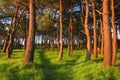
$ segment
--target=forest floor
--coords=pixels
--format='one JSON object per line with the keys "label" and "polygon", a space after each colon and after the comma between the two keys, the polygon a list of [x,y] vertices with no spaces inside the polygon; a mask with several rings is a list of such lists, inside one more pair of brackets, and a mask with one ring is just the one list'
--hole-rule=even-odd
{"label": "forest floor", "polygon": [[120,50],[118,50],[117,59],[117,61],[115,65],[110,67],[103,67],[103,54],[100,54],[97,60],[93,59],[93,54],[90,61],[85,61],[85,50],[74,50],[72,55],[70,56],[67,55],[67,49],[64,49],[63,59],[60,61],[57,60],[58,54],[57,50],[52,51],[36,49],[35,52],[34,63],[32,63],[24,65],[23,63],[25,51],[22,49],[15,49],[13,52],[11,59],[7,59],[6,56],[6,54],[2,53],[0,53],[0,80],[120,80]]}

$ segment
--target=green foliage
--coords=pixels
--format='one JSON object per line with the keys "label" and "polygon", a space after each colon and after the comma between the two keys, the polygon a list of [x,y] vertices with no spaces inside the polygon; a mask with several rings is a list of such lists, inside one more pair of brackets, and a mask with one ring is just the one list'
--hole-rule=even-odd
{"label": "green foliage", "polygon": [[[42,19],[38,20],[39,24],[38,22],[38,30],[48,30],[49,27],[53,26],[53,16],[52,12],[51,12],[48,10],[46,10],[44,14],[41,18]],[[39,18],[39,15],[38,16]]]}
{"label": "green foliage", "polygon": [[[120,58],[119,60],[120,54],[118,54],[117,64],[111,67],[108,67],[106,68],[102,66],[103,56],[104,55],[100,54],[99,58],[95,60],[93,59],[90,61],[86,62],[85,59],[85,50],[81,50],[79,51],[77,50],[73,51],[73,55],[72,56],[68,56],[67,53],[67,49],[64,49],[63,61],[62,59],[59,63],[59,61],[57,61],[58,54],[57,50],[53,51],[42,50],[36,49],[35,54],[35,58],[34,63],[27,64],[25,65],[23,64],[24,50],[20,49],[22,50],[14,50],[13,54],[11,59],[6,59],[6,55],[2,53],[0,55],[0,80],[36,80],[119,80],[120,78],[120,71],[119,73],[120,66]],[[118,53],[120,53],[119,51]]]}

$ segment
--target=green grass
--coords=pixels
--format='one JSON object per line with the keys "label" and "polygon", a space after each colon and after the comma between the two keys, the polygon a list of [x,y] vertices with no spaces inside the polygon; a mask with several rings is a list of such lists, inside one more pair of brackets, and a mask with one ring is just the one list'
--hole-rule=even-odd
{"label": "green grass", "polygon": [[42,50],[36,49],[35,54],[35,56],[34,63],[27,64],[25,65],[23,64],[24,54],[25,54],[24,50],[20,49],[21,50],[15,49],[13,53],[11,59],[7,59],[5,54],[4,53],[0,53],[0,80],[120,80],[120,50],[119,50],[117,59],[117,63],[113,66],[109,67],[106,68],[102,66],[103,56],[104,55],[100,54],[98,59],[94,60],[92,55],[92,59],[89,61],[85,61],[85,50],[74,50],[72,56],[68,56],[67,53],[67,49],[64,49],[63,59],[60,61],[57,60],[58,54],[57,50],[53,51]]}

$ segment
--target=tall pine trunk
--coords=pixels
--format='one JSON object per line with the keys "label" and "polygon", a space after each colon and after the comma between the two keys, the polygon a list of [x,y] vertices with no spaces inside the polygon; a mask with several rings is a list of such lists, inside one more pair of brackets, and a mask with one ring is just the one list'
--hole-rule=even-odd
{"label": "tall pine trunk", "polygon": [[111,5],[112,17],[112,25],[113,33],[112,46],[113,49],[112,50],[113,54],[112,52],[112,64],[115,64],[116,63],[116,59],[117,53],[116,55],[117,49],[117,33],[116,28],[114,22],[114,16],[115,18],[114,9],[114,0],[111,0]]}
{"label": "tall pine trunk", "polygon": [[70,21],[68,29],[68,55],[71,55],[73,50],[73,38],[72,31],[73,26],[72,22],[73,24],[72,15],[72,9],[71,7],[70,14]]}
{"label": "tall pine trunk", "polygon": [[29,0],[29,33],[27,41],[26,50],[25,56],[24,59],[24,64],[28,63],[33,62],[34,58],[34,54],[35,44],[35,36],[36,28],[36,24],[35,11],[35,5],[34,1],[36,0]]}
{"label": "tall pine trunk", "polygon": [[63,55],[63,46],[62,33],[62,0],[60,0],[60,42],[59,49],[59,53],[58,60],[61,60]]}
{"label": "tall pine trunk", "polygon": [[84,26],[86,35],[87,43],[87,49],[86,56],[86,60],[90,60],[91,54],[91,42],[89,29],[88,25],[88,21],[89,9],[88,4],[89,6],[88,1],[89,0],[85,0],[85,5],[86,9],[85,20]]}
{"label": "tall pine trunk", "polygon": [[100,20],[100,27],[101,39],[101,47],[100,45],[101,49],[101,52],[103,55],[104,51],[104,39],[103,26],[103,22],[101,17]]}
{"label": "tall pine trunk", "polygon": [[109,21],[109,12],[108,8],[109,4],[108,2],[110,1],[107,0],[103,0],[103,20],[104,34],[104,61],[103,62],[104,66],[110,66],[112,61],[111,56],[112,58],[112,53],[111,40],[110,30]]}
{"label": "tall pine trunk", "polygon": [[92,4],[93,16],[93,20],[94,32],[94,58],[96,59],[98,57],[97,50],[97,39],[96,26],[96,19],[95,6],[94,0],[92,0]]}

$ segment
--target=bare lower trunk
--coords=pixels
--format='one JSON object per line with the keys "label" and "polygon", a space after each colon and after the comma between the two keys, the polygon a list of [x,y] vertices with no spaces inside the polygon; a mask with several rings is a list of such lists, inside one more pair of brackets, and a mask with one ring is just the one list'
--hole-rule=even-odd
{"label": "bare lower trunk", "polygon": [[104,49],[103,46],[104,48],[104,38],[103,27],[103,23],[101,17],[100,19],[100,27],[101,39],[101,44],[100,49],[101,47],[101,52],[103,55],[104,51],[103,53]]}
{"label": "bare lower trunk", "polygon": [[9,37],[9,42],[6,50],[7,58],[10,58],[12,53],[13,47],[13,40],[14,38],[12,34],[10,34]]}
{"label": "bare lower trunk", "polygon": [[71,55],[72,53],[72,49],[71,38],[70,39],[71,36],[70,27],[69,25],[68,34],[68,55]]}
{"label": "bare lower trunk", "polygon": [[117,32],[114,22],[114,16],[115,18],[114,9],[114,0],[111,0],[111,5],[112,17],[112,25],[113,33],[112,46],[113,50],[111,51],[113,51],[112,58],[112,64],[115,64],[116,63],[116,59],[117,53],[116,55],[117,51]]}
{"label": "bare lower trunk", "polygon": [[99,38],[97,40],[98,42],[97,47],[98,45],[97,49],[97,53],[100,54],[102,52],[98,51],[101,49],[101,34],[99,34],[97,38]]}
{"label": "bare lower trunk", "polygon": [[45,40],[44,45],[47,50],[49,45],[47,44],[49,43],[48,40],[48,31],[46,29],[45,35],[44,42]]}
{"label": "bare lower trunk", "polygon": [[[26,50],[27,39],[28,33],[29,30],[26,28],[24,28],[24,37],[25,35],[24,44],[24,49]],[[28,24],[27,25],[28,27]]]}
{"label": "bare lower trunk", "polygon": [[73,35],[72,30],[73,26],[72,13],[72,8],[71,6],[70,15],[70,21],[68,31],[68,55],[72,55],[73,47]]}
{"label": "bare lower trunk", "polygon": [[8,39],[8,45],[6,50],[7,58],[10,58],[12,54],[13,47],[14,43],[13,45],[15,33],[17,29],[18,23],[17,18],[18,20],[18,16],[17,16],[19,8],[18,4],[16,4],[15,8],[16,6],[16,8],[15,12],[14,17],[12,20],[11,27],[12,25],[12,29],[10,30],[9,28],[8,34],[9,38]]}
{"label": "bare lower trunk", "polygon": [[36,26],[35,13],[35,5],[34,0],[29,0],[29,33],[27,41],[26,50],[25,56],[24,59],[24,64],[28,63],[33,62],[34,58],[34,54],[35,44],[35,36]]}
{"label": "bare lower trunk", "polygon": [[17,42],[17,48],[20,49],[21,47],[20,43],[20,39],[18,37]]}
{"label": "bare lower trunk", "polygon": [[25,51],[26,50],[27,38],[25,38],[24,47]]}
{"label": "bare lower trunk", "polygon": [[93,22],[94,26],[94,58],[96,59],[98,57],[97,50],[97,40],[96,27],[96,19],[95,6],[94,0],[92,0],[92,4],[93,14],[93,20],[94,24]]}
{"label": "bare lower trunk", "polygon": [[59,52],[59,27],[57,27],[57,46]]}
{"label": "bare lower trunk", "polygon": [[68,43],[68,52],[67,50],[68,55],[71,55],[71,46],[69,42]]}
{"label": "bare lower trunk", "polygon": [[91,43],[90,39],[91,41],[90,36],[88,25],[88,17],[89,9],[88,4],[88,0],[85,0],[86,5],[86,9],[85,22],[84,26],[87,40],[87,49],[86,56],[86,60],[90,60],[91,54]]}
{"label": "bare lower trunk", "polygon": [[109,6],[108,2],[110,1],[106,0],[103,0],[103,20],[104,34],[104,61],[103,62],[104,66],[110,66],[112,62],[111,56],[112,58],[112,53],[111,40],[110,30],[109,21],[109,15],[108,4]]}
{"label": "bare lower trunk", "polygon": [[63,46],[62,33],[62,0],[60,0],[60,44],[59,48],[60,46],[59,53],[58,60],[61,60],[63,55]]}
{"label": "bare lower trunk", "polygon": [[50,33],[50,48],[53,52],[54,48],[54,37],[52,33]]}

